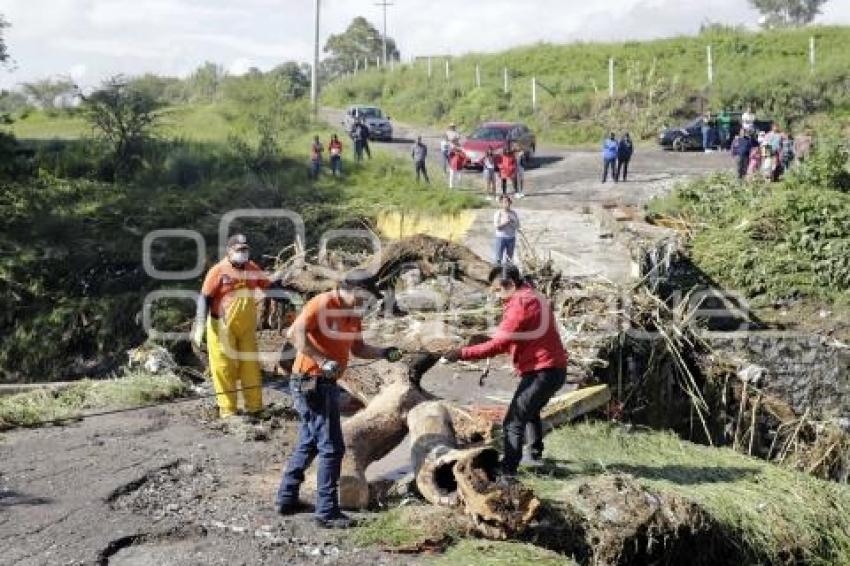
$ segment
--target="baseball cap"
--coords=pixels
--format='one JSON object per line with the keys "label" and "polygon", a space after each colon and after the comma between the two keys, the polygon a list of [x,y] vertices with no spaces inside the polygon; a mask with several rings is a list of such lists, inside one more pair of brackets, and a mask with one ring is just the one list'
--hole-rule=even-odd
{"label": "baseball cap", "polygon": [[347,290],[363,290],[367,291],[379,299],[383,298],[382,293],[378,290],[374,276],[368,270],[362,269],[353,269],[344,275],[340,283],[340,288]]}
{"label": "baseball cap", "polygon": [[227,248],[242,247],[249,247],[248,241],[245,235],[241,234],[234,234],[228,239],[227,244]]}

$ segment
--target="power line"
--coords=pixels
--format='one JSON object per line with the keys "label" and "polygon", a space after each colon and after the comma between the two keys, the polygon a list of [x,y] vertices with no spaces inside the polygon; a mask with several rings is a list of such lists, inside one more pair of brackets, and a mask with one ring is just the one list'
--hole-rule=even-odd
{"label": "power line", "polygon": [[387,8],[395,4],[387,1],[388,0],[383,0],[380,2],[374,4],[377,6],[382,7],[383,11],[383,35],[382,39],[383,53],[383,65],[386,66],[388,61],[387,42]]}

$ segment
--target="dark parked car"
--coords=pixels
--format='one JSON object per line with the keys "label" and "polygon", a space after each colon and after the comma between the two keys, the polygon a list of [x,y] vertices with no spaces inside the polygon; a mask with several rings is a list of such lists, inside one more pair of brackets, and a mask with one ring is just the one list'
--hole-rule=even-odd
{"label": "dark parked car", "polygon": [[492,149],[497,154],[503,152],[509,140],[516,147],[520,148],[523,152],[523,166],[530,166],[536,147],[536,137],[525,124],[505,122],[489,122],[481,125],[463,142],[462,148],[467,157],[466,167],[475,168],[481,168],[483,159],[487,149]]}
{"label": "dark parked car", "polygon": [[[680,128],[666,128],[659,135],[659,144],[664,148],[678,151],[699,150],[704,150],[702,134],[703,118],[699,117]],[[741,131],[741,112],[731,112],[731,129],[730,140]],[[756,119],[755,124],[756,131],[768,132],[773,125],[773,120],[762,120]],[[717,148],[720,142],[718,130],[715,125],[713,138],[711,142],[711,148]]]}

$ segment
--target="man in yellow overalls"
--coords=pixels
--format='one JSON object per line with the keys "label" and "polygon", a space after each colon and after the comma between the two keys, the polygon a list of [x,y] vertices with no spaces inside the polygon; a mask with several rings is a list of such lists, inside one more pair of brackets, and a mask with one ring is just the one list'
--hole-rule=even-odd
{"label": "man in yellow overalls", "polygon": [[246,414],[250,417],[259,416],[263,409],[261,376],[256,337],[256,304],[258,292],[267,289],[280,278],[278,274],[268,277],[250,258],[250,248],[246,237],[240,233],[228,239],[226,257],[210,269],[206,275],[198,302],[198,307],[192,339],[196,346],[200,346],[206,333],[210,369],[221,419],[237,415],[237,390],[242,390]]}

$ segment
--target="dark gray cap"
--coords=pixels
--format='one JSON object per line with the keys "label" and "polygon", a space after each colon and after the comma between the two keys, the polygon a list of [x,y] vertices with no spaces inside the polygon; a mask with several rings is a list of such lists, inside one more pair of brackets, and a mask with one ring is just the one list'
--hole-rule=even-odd
{"label": "dark gray cap", "polygon": [[227,244],[228,248],[238,247],[249,246],[248,241],[245,235],[241,234],[234,234],[228,239]]}

